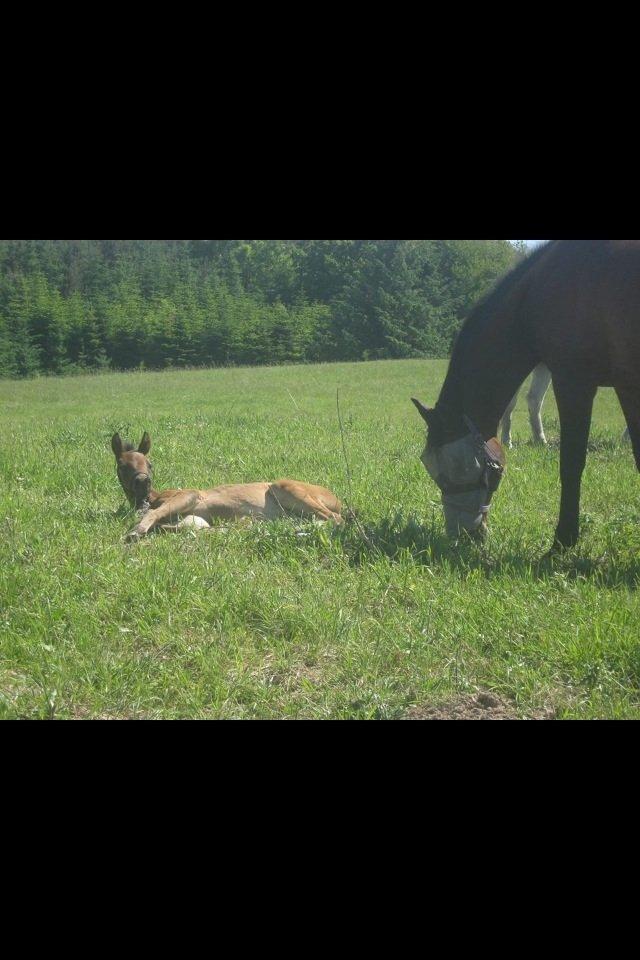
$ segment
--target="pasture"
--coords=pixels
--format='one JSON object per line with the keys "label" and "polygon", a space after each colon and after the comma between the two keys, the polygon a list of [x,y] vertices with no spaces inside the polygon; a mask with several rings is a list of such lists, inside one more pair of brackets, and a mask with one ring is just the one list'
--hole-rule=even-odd
{"label": "pasture", "polygon": [[[523,396],[514,418],[515,449],[508,454],[508,472],[496,497],[488,544],[453,547],[446,541],[439,495],[420,462],[425,432],[409,397],[435,402],[446,371],[446,362],[387,361],[367,364],[120,375],[0,383],[0,718],[197,718],[396,719],[489,690],[518,717],[640,718],[640,527],[640,485],[630,448],[619,440],[625,423],[613,391],[598,394],[583,493],[583,537],[578,548],[553,562],[539,560],[551,544],[559,503],[557,411],[550,394],[543,414],[550,448],[533,448]],[[116,479],[110,439],[114,431],[137,444],[145,429],[151,433],[156,489],[291,478],[327,485],[356,509],[360,524],[343,529],[281,521],[219,531],[153,536],[131,547],[122,541],[135,522]],[[352,484],[348,480],[336,408],[338,387]]]}

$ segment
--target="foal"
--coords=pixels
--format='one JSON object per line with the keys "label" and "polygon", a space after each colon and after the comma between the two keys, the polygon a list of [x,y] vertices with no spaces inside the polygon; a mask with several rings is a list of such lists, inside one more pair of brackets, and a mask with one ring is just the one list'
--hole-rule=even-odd
{"label": "foal", "polygon": [[332,492],[323,487],[285,479],[272,483],[267,482],[220,486],[207,490],[188,489],[184,490],[173,489],[157,492],[152,487],[152,466],[147,457],[151,447],[151,437],[146,432],[137,450],[130,444],[124,444],[117,433],[112,439],[112,449],[116,458],[118,478],[132,507],[143,512],[142,519],[127,538],[133,541],[145,536],[157,525],[191,516],[200,518],[209,523],[216,518],[229,520],[247,517],[271,520],[289,516],[330,520],[339,525],[344,522],[341,515],[342,504]]}

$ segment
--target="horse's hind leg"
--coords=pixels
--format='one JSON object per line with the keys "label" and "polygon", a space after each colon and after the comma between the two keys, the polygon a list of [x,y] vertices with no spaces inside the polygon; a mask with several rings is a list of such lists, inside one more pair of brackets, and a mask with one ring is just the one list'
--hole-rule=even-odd
{"label": "horse's hind leg", "polygon": [[618,387],[616,391],[624,413],[627,423],[627,430],[624,438],[631,441],[632,446],[638,470],[640,470],[640,391],[628,388]]}
{"label": "horse's hind leg", "polygon": [[513,445],[511,432],[512,428],[512,416],[517,404],[519,390],[512,399],[502,419],[502,431],[501,435],[502,443],[506,448],[511,449]]}
{"label": "horse's hind leg", "polygon": [[294,481],[280,481],[275,483],[270,487],[268,497],[275,503],[280,514],[291,514],[303,517],[314,516],[322,520],[330,520],[339,525],[344,522],[340,514],[331,509],[317,497],[312,494],[303,484],[299,484]]}
{"label": "horse's hind leg", "polygon": [[547,443],[541,416],[545,398],[551,384],[552,378],[551,373],[545,365],[541,364],[535,369],[531,386],[527,397],[530,419],[534,440],[537,444],[546,445]]}

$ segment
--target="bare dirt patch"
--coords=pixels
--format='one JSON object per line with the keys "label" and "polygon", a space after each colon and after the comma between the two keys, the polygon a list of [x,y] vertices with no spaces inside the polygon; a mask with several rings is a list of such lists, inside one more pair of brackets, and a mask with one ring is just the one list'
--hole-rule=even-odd
{"label": "bare dirt patch", "polygon": [[408,711],[404,719],[409,720],[459,721],[480,720],[509,721],[526,719],[533,720],[549,720],[554,718],[551,712],[542,712],[525,717],[518,715],[512,705],[492,693],[481,693],[471,696],[461,697],[431,706],[417,706]]}

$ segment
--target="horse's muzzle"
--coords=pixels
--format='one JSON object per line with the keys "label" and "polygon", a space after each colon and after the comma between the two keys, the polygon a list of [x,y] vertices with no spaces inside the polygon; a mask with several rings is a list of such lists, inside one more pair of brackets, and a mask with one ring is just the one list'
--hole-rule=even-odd
{"label": "horse's muzzle", "polygon": [[443,495],[443,503],[447,533],[450,538],[456,539],[462,535],[467,534],[481,539],[487,534],[487,517],[489,509],[486,503],[486,491],[479,490],[457,495]]}

